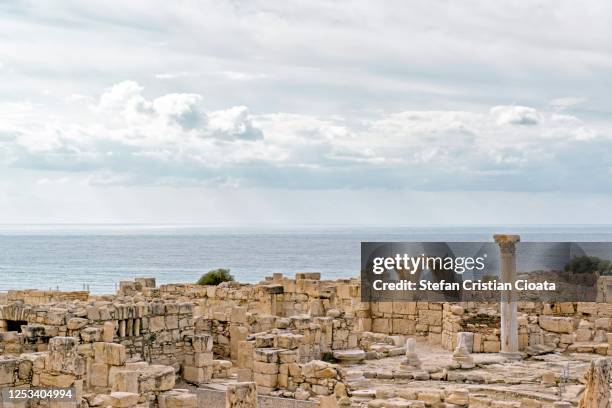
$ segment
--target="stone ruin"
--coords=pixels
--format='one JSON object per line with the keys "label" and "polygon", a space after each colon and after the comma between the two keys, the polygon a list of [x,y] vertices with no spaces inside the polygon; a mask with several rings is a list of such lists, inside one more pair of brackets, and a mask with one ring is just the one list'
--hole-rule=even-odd
{"label": "stone ruin", "polygon": [[[319,273],[299,273],[292,279],[277,273],[258,284],[224,283],[216,287],[174,283],[157,287],[153,278],[121,282],[116,295],[94,296],[86,292],[10,291],[0,300],[0,387],[73,387],[77,397],[70,407],[165,408],[217,407],[202,392],[221,392],[225,394],[219,406],[246,408],[259,406],[290,407],[304,406],[394,408],[423,407],[609,407],[610,377],[609,359],[612,354],[612,303],[552,303],[518,302],[504,306],[497,303],[361,302],[358,279],[322,280]],[[39,400],[37,406],[55,405]]]}

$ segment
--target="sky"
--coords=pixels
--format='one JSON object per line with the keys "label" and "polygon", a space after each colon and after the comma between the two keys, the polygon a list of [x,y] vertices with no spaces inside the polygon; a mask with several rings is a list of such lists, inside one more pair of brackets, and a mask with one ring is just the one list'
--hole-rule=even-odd
{"label": "sky", "polygon": [[0,223],[112,223],[436,225],[495,224],[612,224],[612,13],[610,1],[374,1],[129,1],[0,1]]}

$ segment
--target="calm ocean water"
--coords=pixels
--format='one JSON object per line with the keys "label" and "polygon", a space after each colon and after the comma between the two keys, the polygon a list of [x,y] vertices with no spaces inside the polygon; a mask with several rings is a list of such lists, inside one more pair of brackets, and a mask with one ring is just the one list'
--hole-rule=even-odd
{"label": "calm ocean water", "polygon": [[251,228],[229,228],[190,226],[143,226],[123,225],[101,226],[0,226],[0,291],[24,288],[79,290],[87,284],[93,293],[113,293],[118,281],[144,276],[157,278],[157,283],[182,282],[194,282],[203,273],[213,268],[227,267],[239,281],[256,282],[276,271],[290,276],[301,271],[318,271],[326,278],[352,277],[359,275],[360,241],[491,241],[493,233],[506,232],[521,234],[523,241],[612,241],[612,226],[496,227],[408,227],[382,228],[319,226],[315,227]]}

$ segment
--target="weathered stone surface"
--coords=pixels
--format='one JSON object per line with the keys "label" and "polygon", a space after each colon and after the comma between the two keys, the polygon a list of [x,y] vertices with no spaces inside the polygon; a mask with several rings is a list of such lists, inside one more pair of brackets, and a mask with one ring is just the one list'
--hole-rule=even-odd
{"label": "weathered stone surface", "polygon": [[89,323],[89,319],[79,318],[75,317],[68,320],[67,324],[67,328],[70,330],[78,330],[84,327]]}
{"label": "weathered stone surface", "polygon": [[547,316],[539,316],[538,322],[541,328],[545,330],[557,333],[572,333],[576,328],[576,323],[574,319],[569,317]]}
{"label": "weathered stone surface", "polygon": [[212,367],[204,367],[184,366],[182,374],[184,380],[190,383],[197,384],[195,385],[203,384],[210,381],[212,378]]}
{"label": "weathered stone surface", "polygon": [[89,370],[88,374],[89,384],[96,387],[106,387],[109,385],[108,381],[109,369],[108,371],[109,366],[105,363],[92,363]]}
{"label": "weathered stone surface", "polygon": [[138,371],[139,375],[139,382],[140,392],[159,391],[166,391],[171,389],[175,386],[176,376],[173,367],[161,365],[152,365]]}
{"label": "weathered stone surface", "polygon": [[114,373],[114,379],[110,382],[113,384],[112,389],[113,391],[117,391],[135,393],[139,393],[139,384],[138,380],[139,376],[138,372],[134,371],[126,370],[121,370]]}
{"label": "weathered stone surface", "polygon": [[610,408],[610,384],[611,364],[609,360],[605,358],[598,358],[592,362],[586,376],[586,386],[579,404],[579,408]]}
{"label": "weathered stone surface", "polygon": [[162,393],[158,399],[159,403],[159,408],[195,408],[198,406],[197,395],[191,393],[186,390],[174,390]]}
{"label": "weathered stone surface", "polygon": [[96,362],[103,363],[116,366],[120,366],[124,364],[127,358],[126,351],[125,347],[120,344],[100,342],[94,344],[94,348],[95,358]]}
{"label": "weathered stone surface", "polygon": [[135,406],[138,402],[139,396],[137,393],[121,392],[112,392],[110,395],[111,399],[111,403],[112,407],[117,408],[127,408]]}
{"label": "weathered stone surface", "polygon": [[469,392],[465,389],[453,389],[448,395],[445,399],[445,402],[452,404],[463,406],[468,405],[469,401]]}
{"label": "weathered stone surface", "polygon": [[253,382],[244,382],[238,383],[229,384],[226,391],[226,408],[257,408],[257,385]]}
{"label": "weathered stone surface", "polygon": [[338,350],[333,352],[333,357],[342,362],[353,363],[360,362],[364,360],[366,356],[364,350],[355,349],[353,350]]}

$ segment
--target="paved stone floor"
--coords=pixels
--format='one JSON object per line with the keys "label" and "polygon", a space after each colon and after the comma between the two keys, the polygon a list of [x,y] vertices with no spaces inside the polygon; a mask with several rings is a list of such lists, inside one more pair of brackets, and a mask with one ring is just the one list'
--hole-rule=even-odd
{"label": "paved stone floor", "polygon": [[354,406],[366,405],[375,406],[377,400],[398,397],[408,398],[421,391],[436,390],[451,390],[459,388],[488,397],[493,400],[519,402],[524,398],[538,400],[545,406],[551,406],[554,401],[563,400],[577,402],[579,392],[583,389],[582,380],[591,360],[599,356],[592,354],[568,353],[553,353],[535,356],[519,361],[509,361],[496,354],[472,353],[476,367],[466,370],[454,368],[452,352],[420,343],[417,347],[417,352],[422,363],[422,372],[406,370],[400,366],[404,356],[391,357],[377,360],[367,360],[362,364],[356,364],[344,367],[348,370],[350,387],[356,397],[351,398]]}

